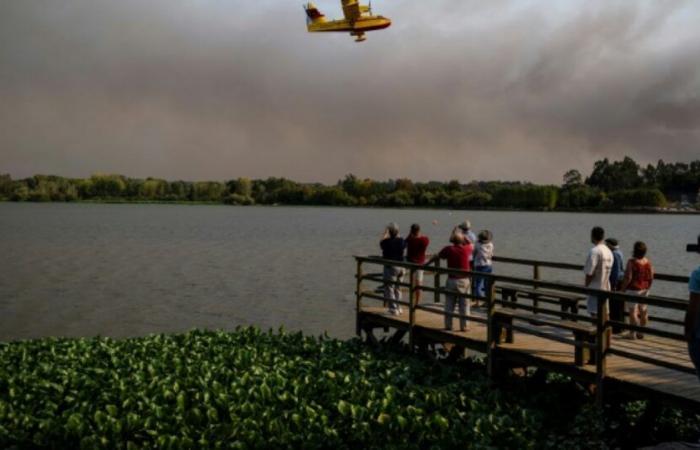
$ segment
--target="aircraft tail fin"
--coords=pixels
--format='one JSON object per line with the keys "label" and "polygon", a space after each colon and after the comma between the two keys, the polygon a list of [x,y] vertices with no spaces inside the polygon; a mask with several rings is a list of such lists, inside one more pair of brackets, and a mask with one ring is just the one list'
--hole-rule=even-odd
{"label": "aircraft tail fin", "polygon": [[325,22],[325,15],[321,13],[318,9],[313,3],[310,2],[303,6],[307,15],[307,23],[310,24]]}

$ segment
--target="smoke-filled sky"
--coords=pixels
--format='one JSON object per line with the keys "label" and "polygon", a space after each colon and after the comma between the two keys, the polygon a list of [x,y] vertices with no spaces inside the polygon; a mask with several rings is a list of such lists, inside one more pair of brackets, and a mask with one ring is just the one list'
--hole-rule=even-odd
{"label": "smoke-filled sky", "polygon": [[[275,0],[0,0],[0,171],[19,177],[40,173],[82,177],[97,172],[191,180],[283,176],[300,181],[333,182],[348,173],[380,179],[404,177],[420,180],[508,179],[558,183],[566,169],[577,168],[587,174],[596,158],[630,156],[642,162],[700,159],[700,5],[697,0],[512,0],[374,0],[374,11],[393,19],[392,27],[368,34],[368,41],[358,45],[347,34],[308,34],[300,2]],[[318,7],[331,18],[341,16],[339,0],[317,0]]]}

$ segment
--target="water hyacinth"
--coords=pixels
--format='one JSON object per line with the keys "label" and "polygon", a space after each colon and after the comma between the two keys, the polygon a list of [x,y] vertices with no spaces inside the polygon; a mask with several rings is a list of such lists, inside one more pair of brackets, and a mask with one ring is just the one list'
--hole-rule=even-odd
{"label": "water hyacinth", "polygon": [[[262,332],[254,328],[241,328],[233,332],[194,331],[176,335],[159,335],[124,340],[100,339],[48,339],[0,344],[0,449],[15,445],[21,448],[165,448],[170,449],[207,448],[417,448],[488,447],[533,448],[562,445],[570,435],[566,413],[548,411],[537,396],[510,395],[492,387],[478,364],[452,365],[395,351],[368,348],[357,340],[345,341],[286,333]],[[595,433],[578,442],[581,446],[601,446]]]}

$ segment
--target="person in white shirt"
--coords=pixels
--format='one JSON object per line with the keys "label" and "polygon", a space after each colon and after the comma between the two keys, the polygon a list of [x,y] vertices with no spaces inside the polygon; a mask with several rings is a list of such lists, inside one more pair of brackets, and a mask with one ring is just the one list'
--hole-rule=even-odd
{"label": "person in white shirt", "polygon": [[[589,288],[610,291],[610,282],[609,280],[614,260],[613,255],[609,248],[604,244],[605,233],[602,227],[594,227],[591,232],[591,240],[594,246],[589,252],[584,268],[585,280],[585,286]],[[589,313],[593,316],[597,315],[598,301],[597,296],[588,296],[587,301],[587,308]]]}

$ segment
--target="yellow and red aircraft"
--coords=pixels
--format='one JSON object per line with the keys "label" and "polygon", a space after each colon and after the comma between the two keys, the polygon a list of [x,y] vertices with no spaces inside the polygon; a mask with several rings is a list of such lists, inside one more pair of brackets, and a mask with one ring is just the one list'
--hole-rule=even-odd
{"label": "yellow and red aircraft", "polygon": [[315,5],[310,2],[304,6],[307,16],[307,28],[309,32],[348,32],[356,38],[356,42],[361,42],[366,41],[365,32],[387,28],[391,25],[391,20],[380,15],[372,15],[371,4],[367,5],[361,5],[358,0],[341,0],[344,16],[345,18],[341,20],[326,20],[325,15],[321,13]]}

